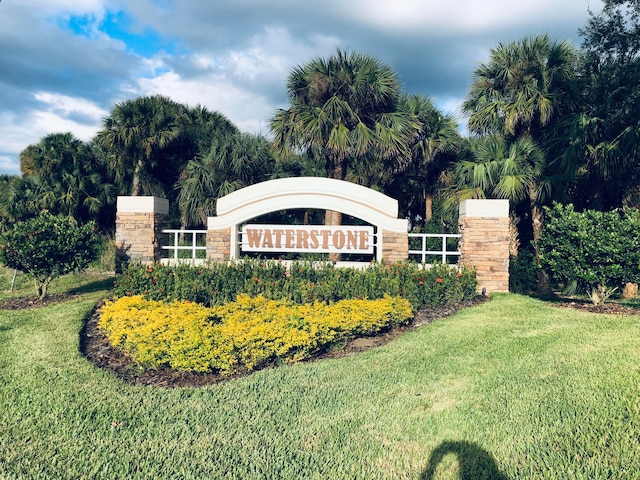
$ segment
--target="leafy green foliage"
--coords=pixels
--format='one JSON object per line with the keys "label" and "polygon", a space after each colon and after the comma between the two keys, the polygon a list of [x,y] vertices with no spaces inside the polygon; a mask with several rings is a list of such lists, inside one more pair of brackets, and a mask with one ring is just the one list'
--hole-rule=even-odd
{"label": "leafy green foliage", "polygon": [[[108,212],[112,212],[115,204],[114,188],[108,180],[105,166],[92,146],[76,138],[70,133],[54,133],[45,136],[36,144],[28,146],[20,154],[20,167],[25,179],[32,177],[34,184],[38,186],[37,193],[31,197],[31,216],[36,216],[40,210],[46,209],[52,213],[71,216],[81,224],[93,220],[98,220]],[[114,219],[108,215],[110,223]],[[21,215],[20,220],[28,218]]]}
{"label": "leafy green foliage", "polygon": [[344,300],[329,305],[322,303],[295,305],[285,300],[268,300],[261,296],[239,295],[236,301],[225,305],[209,308],[190,302],[160,302],[144,299],[140,296],[124,297],[104,305],[99,323],[113,344],[127,351],[138,364],[146,367],[157,368],[167,364],[180,371],[214,371],[226,374],[259,369],[274,362],[283,361],[290,363],[305,359],[335,343],[359,335],[375,334],[386,328],[407,324],[414,313],[407,299],[386,297],[378,300]]}
{"label": "leafy green foliage", "polygon": [[37,292],[40,299],[46,297],[48,287],[52,280],[62,275],[83,270],[99,255],[99,242],[94,234],[94,223],[89,223],[81,226],[71,217],[54,216],[47,212],[42,212],[38,217],[16,224],[13,229],[0,236],[0,262],[6,266],[26,273],[32,277],[35,281]]}
{"label": "leafy green foliage", "polygon": [[614,289],[620,287],[628,282],[638,282],[640,278],[640,212],[631,210],[619,210],[607,212],[588,210],[580,213],[575,211],[573,205],[554,204],[552,208],[546,208],[547,218],[542,236],[539,241],[541,265],[550,271],[557,280],[568,282],[576,279],[580,286],[586,289],[596,304],[604,302]]}
{"label": "leafy green foliage", "polygon": [[509,291],[513,293],[528,294],[535,291],[537,287],[537,265],[535,259],[535,254],[529,248],[524,249],[520,249],[517,256],[511,256],[509,266]]}
{"label": "leafy green foliage", "polygon": [[293,262],[288,269],[284,261],[242,260],[231,264],[221,263],[212,264],[206,268],[183,265],[175,266],[154,265],[150,266],[130,265],[116,279],[114,292],[116,296],[142,295],[152,300],[187,300],[205,305],[220,305],[234,301],[239,293],[254,296],[262,295],[269,299],[287,299],[297,304],[310,303],[317,301],[329,303],[345,299],[379,299],[386,295],[407,298],[415,309],[422,305],[436,306],[454,303],[474,297],[477,283],[474,271],[464,269],[458,270],[445,265],[436,265],[429,269],[422,269],[418,264],[410,262],[389,265],[373,264],[365,269],[335,268],[332,263]]}
{"label": "leafy green foliage", "polygon": [[583,65],[584,101],[568,130],[571,136],[571,146],[568,151],[571,160],[586,167],[579,170],[580,192],[588,192],[588,205],[592,208],[606,210],[626,205],[640,205],[640,196],[638,168],[640,129],[640,57],[640,3],[636,0],[604,0],[602,10],[591,14],[586,26],[582,29],[584,60]]}

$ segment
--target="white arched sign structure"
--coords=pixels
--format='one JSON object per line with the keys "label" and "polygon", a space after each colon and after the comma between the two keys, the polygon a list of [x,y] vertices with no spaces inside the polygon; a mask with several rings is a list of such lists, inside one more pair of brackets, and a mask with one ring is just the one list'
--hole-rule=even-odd
{"label": "white arched sign structure", "polygon": [[[219,260],[239,258],[238,226],[247,221],[265,214],[289,209],[315,209],[336,211],[361,219],[377,228],[376,260],[394,261],[407,258],[408,246],[408,220],[398,218],[398,201],[371,189],[345,181],[318,177],[294,177],[267,181],[244,188],[219,199],[217,203],[217,216],[208,218],[208,228],[207,241],[208,257]],[[312,244],[316,233],[312,230],[306,233],[297,233],[298,245],[302,237]],[[283,227],[275,232],[282,232],[283,237],[282,244],[289,243],[285,237],[289,231]],[[360,243],[366,243],[361,231]]]}

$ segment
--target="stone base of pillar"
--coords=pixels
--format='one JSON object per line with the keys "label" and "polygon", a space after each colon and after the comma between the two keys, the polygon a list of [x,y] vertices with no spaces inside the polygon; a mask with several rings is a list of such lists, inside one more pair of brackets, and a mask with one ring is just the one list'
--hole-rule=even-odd
{"label": "stone base of pillar", "polygon": [[509,291],[509,253],[511,237],[510,233],[509,206],[507,200],[466,200],[460,204],[460,215],[459,232],[461,236],[459,249],[461,253],[459,263],[466,267],[475,269],[478,282],[478,294],[484,290],[488,293]]}
{"label": "stone base of pillar", "polygon": [[160,238],[161,230],[165,227],[169,208],[168,200],[155,197],[118,197],[117,204],[115,242],[116,240],[116,271],[120,271],[125,264],[132,262],[139,262],[143,264],[150,264],[159,260],[161,251]]}
{"label": "stone base of pillar", "polygon": [[224,228],[226,229],[212,230],[207,230],[206,257],[208,261],[218,262],[230,260],[231,246],[231,228]]}
{"label": "stone base of pillar", "polygon": [[406,233],[383,230],[382,235],[382,258],[385,263],[394,263],[400,261],[406,261],[408,257],[408,252],[409,248],[408,243],[408,234]]}

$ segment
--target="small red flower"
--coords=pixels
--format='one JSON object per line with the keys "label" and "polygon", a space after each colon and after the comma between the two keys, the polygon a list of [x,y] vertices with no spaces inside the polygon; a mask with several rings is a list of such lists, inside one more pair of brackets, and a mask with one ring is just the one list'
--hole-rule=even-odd
{"label": "small red flower", "polygon": [[442,283],[442,278],[438,277],[437,279],[436,277],[436,282],[438,283]]}
{"label": "small red flower", "polygon": [[419,283],[419,285],[424,285],[424,281],[420,280]]}

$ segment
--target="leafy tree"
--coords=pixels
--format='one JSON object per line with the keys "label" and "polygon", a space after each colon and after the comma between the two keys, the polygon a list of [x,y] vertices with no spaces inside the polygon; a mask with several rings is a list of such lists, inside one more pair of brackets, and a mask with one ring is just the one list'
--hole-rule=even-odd
{"label": "leafy tree", "polygon": [[[123,192],[127,191],[131,196],[144,195],[152,195],[165,196],[167,188],[163,178],[154,177],[151,170],[164,167],[172,160],[165,154],[171,143],[177,141],[188,121],[184,106],[166,97],[156,95],[140,97],[116,104],[109,116],[104,119],[103,129],[95,136],[95,141],[107,155],[108,164],[114,175],[116,181]],[[174,182],[168,182],[171,187]]]}
{"label": "leafy tree", "polygon": [[577,172],[577,199],[584,207],[607,210],[625,205],[640,205],[640,84],[640,3],[636,0],[605,0],[603,10],[596,14],[592,12],[587,24],[580,32],[583,37],[583,63],[582,86],[584,100],[575,114],[569,117],[555,134],[556,138],[565,140],[567,147],[560,159],[565,170]]}
{"label": "leafy tree", "polygon": [[[287,84],[290,108],[278,110],[270,122],[275,148],[280,151],[292,150],[306,152],[310,157],[324,159],[326,177],[344,180],[355,163],[371,161],[392,161],[403,165],[410,157],[409,140],[419,128],[413,117],[398,107],[400,84],[394,71],[372,56],[355,52],[349,53],[339,50],[328,58],[317,58],[302,66],[297,67],[290,73]],[[334,212],[328,216],[326,224],[340,224],[340,215]]]}
{"label": "leafy tree", "polygon": [[105,167],[97,158],[90,146],[76,138],[70,133],[55,133],[44,136],[37,144],[29,146],[20,153],[20,165],[24,176],[37,177],[41,189],[35,201],[36,213],[42,209],[71,216],[81,223],[96,219],[103,208],[109,204],[114,204],[113,186],[105,180]]}
{"label": "leafy tree", "polygon": [[179,192],[177,197],[183,225],[205,224],[207,217],[215,214],[215,203],[218,198],[243,187],[269,179],[275,170],[275,162],[270,150],[270,143],[263,136],[248,134],[233,134],[212,138],[210,149],[206,155],[197,158],[187,164],[176,186]]}
{"label": "leafy tree", "polygon": [[410,141],[410,159],[402,164],[393,163],[383,171],[382,187],[385,193],[400,200],[401,215],[407,216],[415,227],[430,221],[433,215],[433,199],[443,191],[448,181],[445,175],[450,165],[456,160],[463,140],[457,130],[457,126],[453,118],[440,112],[427,97],[419,95],[402,95],[398,106],[416,119],[418,129]]}
{"label": "leafy tree", "polygon": [[557,203],[551,208],[547,207],[545,227],[539,243],[541,265],[550,271],[554,277],[560,281],[569,282],[577,279],[580,286],[587,290],[595,304],[603,303],[615,290],[628,282],[638,282],[640,278],[640,213],[636,210],[617,210],[606,212],[587,210],[581,213],[575,211],[573,205],[563,206]]}
{"label": "leafy tree", "polygon": [[47,212],[42,212],[39,216],[16,224],[13,228],[0,236],[0,262],[9,268],[19,270],[31,276],[34,280],[38,296],[40,300],[44,299],[47,295],[48,288],[52,280],[62,275],[83,270],[98,256],[99,241],[94,234],[94,224],[90,223],[80,226],[72,217],[65,217],[55,216]]}

